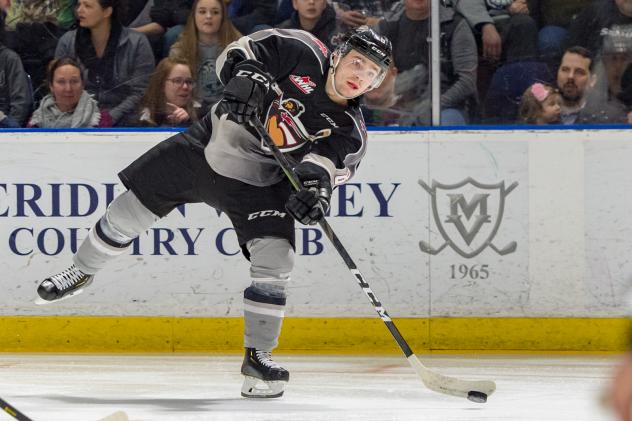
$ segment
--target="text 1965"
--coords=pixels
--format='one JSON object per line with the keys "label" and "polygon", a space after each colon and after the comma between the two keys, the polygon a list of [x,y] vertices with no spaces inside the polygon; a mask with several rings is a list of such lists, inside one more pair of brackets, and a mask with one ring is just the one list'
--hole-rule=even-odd
{"label": "text 1965", "polygon": [[487,279],[489,276],[489,271],[488,264],[477,265],[473,265],[469,266],[466,264],[454,264],[450,265],[451,275],[451,279],[463,279],[467,278],[472,279]]}

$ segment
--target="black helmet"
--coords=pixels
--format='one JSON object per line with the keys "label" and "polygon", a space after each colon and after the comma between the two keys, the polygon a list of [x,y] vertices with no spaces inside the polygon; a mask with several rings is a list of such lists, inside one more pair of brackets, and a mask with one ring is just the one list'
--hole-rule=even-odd
{"label": "black helmet", "polygon": [[366,56],[385,70],[391,65],[392,45],[388,38],[378,34],[367,26],[364,25],[350,31],[345,34],[342,43],[338,46],[337,51],[343,56],[348,53],[351,49],[355,49]]}

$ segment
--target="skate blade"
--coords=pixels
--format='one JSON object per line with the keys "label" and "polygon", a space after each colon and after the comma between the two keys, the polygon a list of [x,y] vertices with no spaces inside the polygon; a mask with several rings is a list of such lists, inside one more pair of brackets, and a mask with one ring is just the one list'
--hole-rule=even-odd
{"label": "skate blade", "polygon": [[284,388],[287,382],[283,381],[266,381],[250,376],[245,376],[241,392],[241,396],[249,398],[277,398],[282,396],[284,392]]}
{"label": "skate blade", "polygon": [[34,303],[38,305],[46,305],[56,303],[67,299],[80,294],[83,292],[83,288],[79,289],[65,295],[61,298],[49,301],[42,298],[39,295],[35,298]]}

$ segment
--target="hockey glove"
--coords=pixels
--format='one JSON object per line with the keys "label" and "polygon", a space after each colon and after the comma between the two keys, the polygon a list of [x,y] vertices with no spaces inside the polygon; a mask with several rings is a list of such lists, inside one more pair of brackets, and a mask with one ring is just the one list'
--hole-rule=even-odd
{"label": "hockey glove", "polygon": [[332,190],[329,173],[321,167],[315,164],[307,162],[302,162],[295,167],[294,170],[303,188],[299,191],[291,194],[285,206],[290,215],[298,221],[306,225],[313,225],[322,219],[329,209],[329,206]]}
{"label": "hockey glove", "polygon": [[222,104],[224,110],[230,113],[238,123],[246,123],[261,110],[265,96],[270,88],[271,80],[270,76],[263,70],[263,64],[254,60],[245,60],[235,65],[232,78],[229,80],[224,89]]}

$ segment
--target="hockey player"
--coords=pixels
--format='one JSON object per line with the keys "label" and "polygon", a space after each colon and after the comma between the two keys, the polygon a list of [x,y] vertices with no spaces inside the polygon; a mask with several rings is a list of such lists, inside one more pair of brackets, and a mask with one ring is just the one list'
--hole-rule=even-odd
{"label": "hockey player", "polygon": [[[203,202],[226,213],[232,222],[244,255],[250,260],[251,285],[244,290],[245,356],[241,370],[245,378],[241,395],[248,397],[280,397],[289,378],[289,372],[271,359],[271,351],[277,346],[286,302],[286,289],[294,259],[294,218],[304,224],[315,224],[328,212],[332,188],[345,182],[352,176],[365,152],[367,135],[357,98],[380,84],[390,63],[391,43],[367,27],[361,27],[348,33],[345,42],[330,53],[324,44],[307,32],[296,30],[265,30],[241,38],[228,46],[217,60],[217,74],[225,87],[223,97],[205,117],[184,132],[175,135],[158,144],[119,173],[119,177],[128,190],[114,200],[80,246],[69,268],[42,281],[38,288],[39,299],[45,303],[60,300],[78,294],[110,260],[126,251],[134,239],[180,204]],[[252,117],[259,118],[281,151],[286,154],[305,189],[295,193],[265,144],[248,123]]]}

